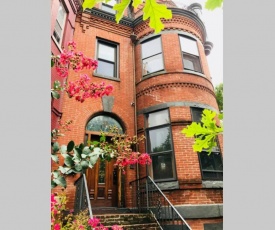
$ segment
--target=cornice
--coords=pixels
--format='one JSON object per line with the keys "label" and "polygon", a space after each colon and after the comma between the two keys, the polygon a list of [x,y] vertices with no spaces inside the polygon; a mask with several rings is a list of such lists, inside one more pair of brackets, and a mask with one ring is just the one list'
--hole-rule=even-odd
{"label": "cornice", "polygon": [[[168,8],[173,11],[172,12],[173,16],[182,16],[186,17],[190,19],[197,24],[199,28],[202,33],[202,37],[203,41],[202,40],[203,44],[206,40],[207,35],[204,23],[203,23],[199,17],[190,11],[188,10],[177,8]],[[133,27],[135,27],[142,23],[143,23],[143,15],[141,15],[133,21]],[[162,20],[165,24],[165,22],[169,22],[169,20],[164,20],[166,19]]]}
{"label": "cornice", "polygon": [[[89,9],[85,9],[84,13],[88,13],[94,16],[96,16],[116,23],[115,16],[115,15],[106,11],[104,11],[100,9],[93,7],[95,8]],[[131,28],[133,28],[133,20],[129,18],[123,17],[118,24],[130,27]]]}
{"label": "cornice", "polygon": [[150,93],[154,91],[166,88],[184,87],[192,88],[196,88],[207,92],[213,96],[215,97],[215,95],[213,91],[207,87],[203,86],[203,85],[187,82],[176,82],[172,83],[168,83],[153,85],[146,88],[138,92],[137,91],[136,97],[138,98],[142,96]]}

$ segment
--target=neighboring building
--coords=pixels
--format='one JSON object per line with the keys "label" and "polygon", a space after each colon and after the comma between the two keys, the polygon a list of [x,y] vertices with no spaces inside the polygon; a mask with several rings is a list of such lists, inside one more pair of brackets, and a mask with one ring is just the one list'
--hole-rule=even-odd
{"label": "neighboring building", "polygon": [[[75,100],[64,97],[62,109],[64,120],[73,119],[73,131],[62,139],[65,144],[72,139],[77,144],[98,138],[99,131],[105,128],[107,124],[118,124],[129,136],[145,134],[146,138],[145,144],[139,146],[139,152],[147,152],[151,155],[153,163],[146,171],[145,166],[128,167],[125,175],[120,175],[111,163],[98,163],[94,169],[87,172],[88,187],[92,206],[131,207],[131,190],[129,182],[145,175],[147,171],[176,208],[181,212],[192,229],[222,229],[223,185],[223,170],[222,161],[223,149],[222,138],[219,139],[219,147],[210,157],[205,153],[198,154],[193,152],[192,148],[193,140],[181,134],[181,130],[193,121],[200,121],[201,111],[205,108],[218,112],[218,106],[216,100],[206,57],[211,51],[212,43],[207,40],[205,26],[194,9],[201,5],[195,4],[187,9],[180,9],[171,1],[161,2],[165,4],[173,11],[173,20],[163,20],[165,28],[161,33],[157,34],[148,26],[148,22],[142,21],[142,10],[129,10],[119,24],[115,23],[114,11],[106,4],[99,4],[94,8],[78,15],[75,24],[71,21],[68,27],[75,28],[73,40],[77,43],[77,49],[83,51],[87,56],[97,59],[99,63],[97,70],[92,73],[84,70],[80,73],[87,73],[93,75],[92,80],[97,83],[104,81],[114,86],[114,91],[111,96],[106,96],[101,99],[90,99],[81,104]],[[73,184],[75,177],[68,186],[70,208],[73,208],[75,190]],[[68,81],[77,79],[79,74],[70,73]]]}
{"label": "neighboring building", "polygon": [[[67,43],[73,39],[73,35],[75,27],[75,22],[76,16],[80,9],[83,1],[81,0],[52,0],[51,5],[51,54],[56,56],[56,55],[60,54],[63,48],[66,48]],[[61,98],[58,100],[54,100],[52,97],[51,110],[51,129],[57,128],[58,121],[62,115],[62,104],[63,94],[61,94]],[[51,86],[55,80],[59,80],[61,83],[65,82],[63,78],[58,76],[56,72],[55,68],[52,68],[51,73]]]}

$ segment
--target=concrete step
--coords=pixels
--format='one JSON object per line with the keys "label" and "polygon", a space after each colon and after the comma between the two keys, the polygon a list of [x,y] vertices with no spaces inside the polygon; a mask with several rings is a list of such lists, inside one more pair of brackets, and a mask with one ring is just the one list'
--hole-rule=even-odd
{"label": "concrete step", "polygon": [[99,222],[110,229],[111,229],[111,226],[116,225],[122,226],[124,230],[130,230],[139,229],[144,230],[142,229],[154,230],[161,229],[153,215],[149,214],[131,213],[127,214],[123,213],[125,214],[109,214],[95,215],[93,216],[101,220]]}

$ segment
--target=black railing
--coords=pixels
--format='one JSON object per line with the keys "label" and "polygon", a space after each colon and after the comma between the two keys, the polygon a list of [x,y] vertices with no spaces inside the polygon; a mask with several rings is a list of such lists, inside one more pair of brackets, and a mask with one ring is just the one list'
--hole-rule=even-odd
{"label": "black railing", "polygon": [[181,215],[171,203],[152,179],[148,176],[137,180],[130,182],[130,187],[132,190],[132,207],[133,211],[144,212],[150,212],[154,214],[162,229],[165,230],[191,230],[191,228],[184,219]]}
{"label": "black railing", "polygon": [[88,190],[86,177],[85,174],[82,174],[75,183],[74,185],[76,186],[75,198],[74,209],[74,214],[76,214],[80,212],[88,209],[90,218],[93,218],[91,206],[89,196]]}

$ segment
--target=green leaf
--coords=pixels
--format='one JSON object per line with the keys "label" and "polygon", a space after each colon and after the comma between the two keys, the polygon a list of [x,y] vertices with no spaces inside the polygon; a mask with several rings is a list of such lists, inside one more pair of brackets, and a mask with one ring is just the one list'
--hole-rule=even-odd
{"label": "green leaf", "polygon": [[56,183],[56,184],[61,186],[65,188],[66,188],[67,185],[66,182],[65,178],[62,176],[57,177],[59,178],[53,179],[54,183]]}
{"label": "green leaf", "polygon": [[64,161],[65,165],[70,166],[68,167],[72,167],[74,164],[74,160],[73,162],[72,157],[68,156],[66,156]]}
{"label": "green leaf", "polygon": [[76,164],[75,167],[74,167],[77,172],[81,172],[82,170],[82,165],[80,164]]}
{"label": "green leaf", "polygon": [[91,152],[90,148],[87,146],[85,146],[82,151],[82,154],[89,155]]}
{"label": "green leaf", "polygon": [[133,0],[133,3],[132,4],[135,9],[144,1],[142,0]]}
{"label": "green leaf", "polygon": [[105,2],[105,0],[84,0],[84,1],[83,5],[82,3],[83,11],[87,8],[89,8],[89,9],[94,7],[97,3],[101,2]]}
{"label": "green leaf", "polygon": [[58,142],[54,142],[53,147],[52,145],[53,153],[55,153],[59,151],[59,143]]}
{"label": "green leaf", "polygon": [[72,151],[75,145],[73,141],[70,141],[67,146],[67,151],[70,152]]}
{"label": "green leaf", "polygon": [[99,155],[98,154],[94,154],[90,157],[90,161],[89,161],[92,166],[94,166],[96,163],[99,157]]}
{"label": "green leaf", "polygon": [[218,116],[219,119],[222,120],[223,120],[223,113],[220,113]]}
{"label": "green leaf", "polygon": [[59,159],[57,155],[52,154],[51,157],[54,162],[59,163]]}
{"label": "green leaf", "polygon": [[149,26],[155,30],[155,33],[159,33],[163,28],[164,30],[164,26],[160,19],[162,18],[167,19],[171,19],[172,17],[172,11],[168,9],[167,9],[166,5],[162,5],[157,3],[156,0],[146,0],[145,5],[145,6],[143,9],[144,12],[143,16],[143,20],[150,18]]}
{"label": "green leaf", "polygon": [[83,169],[84,170],[85,170],[89,167],[89,163],[86,161],[81,161],[81,165]]}
{"label": "green leaf", "polygon": [[51,189],[55,188],[57,185],[52,179],[51,182]]}
{"label": "green leaf", "polygon": [[222,6],[223,0],[207,0],[205,3],[205,8],[209,10],[213,10]]}
{"label": "green leaf", "polygon": [[97,141],[93,141],[89,143],[91,143],[91,145],[96,146],[97,146],[101,143]]}
{"label": "green leaf", "polygon": [[55,64],[53,59],[51,59],[51,67],[55,66],[53,65]]}
{"label": "green leaf", "polygon": [[67,146],[66,145],[62,145],[60,149],[61,154],[63,155],[64,153],[64,155],[67,154]]}
{"label": "green leaf", "polygon": [[106,136],[104,135],[103,134],[100,138],[100,142],[105,142],[106,140]]}
{"label": "green leaf", "polygon": [[127,9],[128,6],[131,2],[131,0],[123,0],[119,3],[114,5],[113,9],[117,11],[115,16],[117,24],[118,22],[119,24],[119,22],[123,16],[125,9]]}
{"label": "green leaf", "polygon": [[51,93],[52,97],[55,99],[59,99],[60,98],[60,94],[56,91],[52,90]]}
{"label": "green leaf", "polygon": [[55,82],[54,80],[54,87],[53,85],[54,89],[55,90],[61,90],[61,85],[60,81],[56,80]]}

